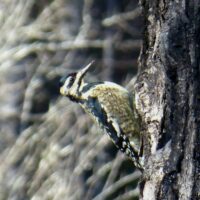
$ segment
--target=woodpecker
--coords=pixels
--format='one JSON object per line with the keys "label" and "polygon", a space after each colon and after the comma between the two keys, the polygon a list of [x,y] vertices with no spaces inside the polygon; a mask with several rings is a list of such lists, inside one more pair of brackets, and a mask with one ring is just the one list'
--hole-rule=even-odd
{"label": "woodpecker", "polygon": [[115,83],[111,82],[97,82],[87,83],[83,80],[86,74],[92,66],[93,62],[92,62],[78,72],[71,73],[64,77],[60,81],[60,91],[61,95],[68,97],[72,101],[79,104],[94,120],[107,135],[109,135],[112,140],[117,147],[121,151],[131,158],[135,166],[142,169],[140,162],[140,156],[141,140],[139,126],[139,117],[136,111],[133,101],[134,96],[129,93],[126,89],[119,85]]}

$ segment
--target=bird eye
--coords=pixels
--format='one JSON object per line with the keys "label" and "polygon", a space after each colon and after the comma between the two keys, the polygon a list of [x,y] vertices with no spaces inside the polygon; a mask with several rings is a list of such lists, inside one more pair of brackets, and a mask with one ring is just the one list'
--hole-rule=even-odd
{"label": "bird eye", "polygon": [[73,84],[75,80],[76,76],[76,73],[72,73],[70,74],[69,74],[66,76],[60,79],[59,83],[59,87],[62,87],[64,84],[68,87],[66,88],[70,88]]}
{"label": "bird eye", "polygon": [[75,80],[75,76],[71,76],[69,81],[68,88],[70,88],[73,84]]}
{"label": "bird eye", "polygon": [[76,77],[76,73],[72,73],[70,74],[69,74],[66,80],[68,79],[67,85],[66,83],[67,88],[70,88],[72,86],[74,82]]}

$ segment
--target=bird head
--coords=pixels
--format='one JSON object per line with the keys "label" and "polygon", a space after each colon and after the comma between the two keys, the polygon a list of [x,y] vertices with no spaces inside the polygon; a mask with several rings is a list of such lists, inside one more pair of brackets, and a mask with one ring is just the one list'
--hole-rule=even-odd
{"label": "bird head", "polygon": [[64,77],[60,80],[60,93],[64,96],[66,96],[70,98],[74,98],[74,99],[79,96],[80,92],[80,88],[82,87],[84,83],[83,79],[86,74],[94,62],[95,61],[92,61],[86,66],[84,68],[77,72],[71,73]]}

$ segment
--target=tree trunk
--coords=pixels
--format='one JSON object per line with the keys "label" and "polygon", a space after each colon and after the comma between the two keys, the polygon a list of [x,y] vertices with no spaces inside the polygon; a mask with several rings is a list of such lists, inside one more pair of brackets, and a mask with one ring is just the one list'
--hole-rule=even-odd
{"label": "tree trunk", "polygon": [[177,199],[186,200],[191,199],[195,200],[200,199],[200,120],[200,70],[199,66],[200,48],[200,0],[183,0],[177,1],[167,0],[163,1],[147,0],[141,0],[143,11],[145,25],[143,46],[140,57],[140,71],[136,86],[136,104],[142,118],[144,143],[144,155],[145,167],[143,180],[141,184],[141,199],[145,200],[154,199]]}

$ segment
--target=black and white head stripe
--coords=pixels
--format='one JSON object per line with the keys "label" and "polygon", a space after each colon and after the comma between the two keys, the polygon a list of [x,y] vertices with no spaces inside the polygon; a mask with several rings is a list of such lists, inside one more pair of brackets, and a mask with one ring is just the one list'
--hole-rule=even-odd
{"label": "black and white head stripe", "polygon": [[66,76],[60,79],[60,84],[59,82],[60,86],[61,87],[65,85],[67,88],[70,88],[73,84],[76,78],[76,74],[78,73],[71,73]]}

